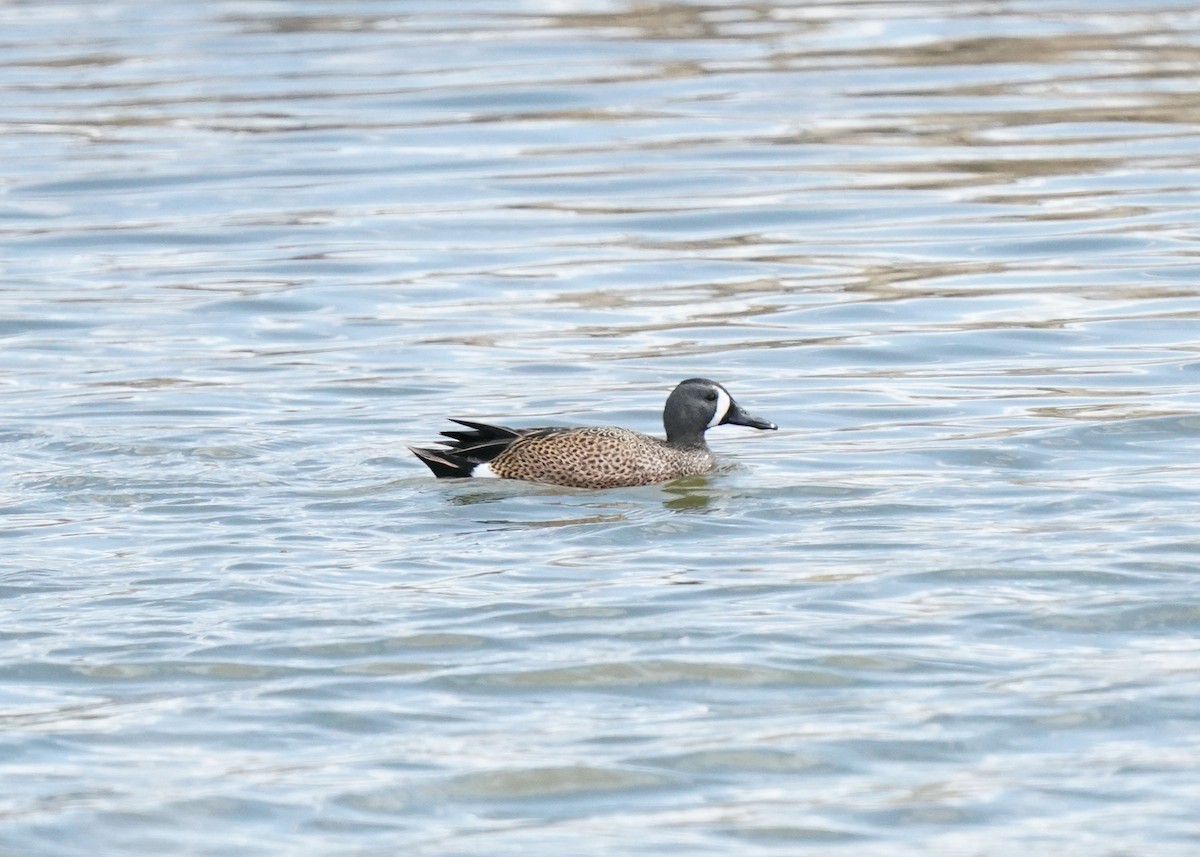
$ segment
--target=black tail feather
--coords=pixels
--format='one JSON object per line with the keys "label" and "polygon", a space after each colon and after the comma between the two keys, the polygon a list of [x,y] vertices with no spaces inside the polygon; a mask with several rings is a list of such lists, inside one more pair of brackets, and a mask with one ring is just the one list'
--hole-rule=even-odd
{"label": "black tail feather", "polygon": [[512,442],[510,439],[499,439],[475,444],[470,437],[465,439],[458,439],[454,442],[448,441],[440,441],[449,447],[452,452],[468,458],[476,463],[484,463],[492,460],[509,447]]}
{"label": "black tail feather", "polygon": [[440,432],[447,439],[438,441],[448,449],[433,449],[409,447],[431,470],[439,478],[455,478],[471,476],[475,467],[493,460],[524,432],[520,430],[459,419],[450,420],[469,429]]}
{"label": "black tail feather", "polygon": [[520,436],[524,431],[503,426],[499,426],[454,418],[450,418],[450,421],[466,427],[472,432],[442,432],[442,434],[455,437],[471,435],[472,442],[488,441],[505,438],[511,441]]}
{"label": "black tail feather", "polygon": [[469,477],[477,464],[450,451],[412,447],[408,448],[426,464],[437,478],[456,478]]}

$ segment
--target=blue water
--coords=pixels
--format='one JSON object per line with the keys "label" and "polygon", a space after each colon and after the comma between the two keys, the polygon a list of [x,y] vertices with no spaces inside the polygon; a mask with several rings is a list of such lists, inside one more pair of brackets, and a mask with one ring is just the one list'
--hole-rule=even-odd
{"label": "blue water", "polygon": [[[0,855],[954,855],[1194,855],[1200,838],[1200,518],[1200,262],[1195,61],[1200,15],[1189,3],[859,3],[383,2],[63,2],[0,7],[0,827]],[[657,433],[666,392],[693,375],[713,377],[782,430],[715,429],[716,473],[661,486],[594,492],[519,483],[435,480],[404,446],[431,442],[455,415],[518,424],[617,424]]]}

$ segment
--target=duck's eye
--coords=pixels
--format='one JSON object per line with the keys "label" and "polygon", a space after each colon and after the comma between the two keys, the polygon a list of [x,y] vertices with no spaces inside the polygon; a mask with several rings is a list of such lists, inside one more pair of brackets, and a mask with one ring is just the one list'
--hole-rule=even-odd
{"label": "duck's eye", "polygon": [[705,395],[705,399],[711,402],[716,401],[718,397],[716,392],[709,390]]}

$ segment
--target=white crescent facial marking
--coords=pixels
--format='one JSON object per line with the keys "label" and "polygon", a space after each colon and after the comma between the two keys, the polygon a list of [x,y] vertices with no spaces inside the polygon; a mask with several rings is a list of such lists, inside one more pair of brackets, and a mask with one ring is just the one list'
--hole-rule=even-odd
{"label": "white crescent facial marking", "polygon": [[718,425],[726,416],[730,408],[732,401],[730,395],[723,389],[717,386],[716,390],[718,397],[714,414],[706,428],[712,428]]}
{"label": "white crescent facial marking", "polygon": [[484,462],[474,467],[471,472],[471,477],[476,478],[499,478],[495,472],[491,468],[490,463]]}

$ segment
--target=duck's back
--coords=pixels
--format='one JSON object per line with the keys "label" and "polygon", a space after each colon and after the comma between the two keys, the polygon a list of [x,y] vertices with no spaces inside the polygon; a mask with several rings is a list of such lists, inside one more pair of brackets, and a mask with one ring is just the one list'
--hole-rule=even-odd
{"label": "duck's back", "polygon": [[496,476],[537,481],[577,487],[606,488],[652,484],[709,471],[716,461],[706,447],[683,449],[671,446],[663,440],[619,427],[538,428],[526,431],[490,462],[490,469]]}

